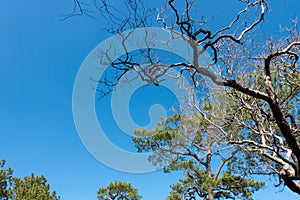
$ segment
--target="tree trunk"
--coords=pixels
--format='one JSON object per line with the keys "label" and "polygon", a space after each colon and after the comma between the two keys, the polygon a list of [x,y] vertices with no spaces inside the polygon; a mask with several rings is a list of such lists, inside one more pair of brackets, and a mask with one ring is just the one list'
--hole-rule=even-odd
{"label": "tree trunk", "polygon": [[211,188],[208,192],[208,196],[207,200],[214,200],[214,193],[213,193]]}

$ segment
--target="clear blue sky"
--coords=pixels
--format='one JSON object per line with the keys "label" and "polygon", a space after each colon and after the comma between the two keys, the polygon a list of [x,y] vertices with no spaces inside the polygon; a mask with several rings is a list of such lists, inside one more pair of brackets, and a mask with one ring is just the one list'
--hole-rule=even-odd
{"label": "clear blue sky", "polygon": [[[90,155],[81,142],[75,128],[72,113],[72,90],[77,71],[87,54],[100,42],[107,38],[108,34],[101,29],[106,23],[102,21],[96,21],[86,17],[75,17],[65,21],[60,21],[60,16],[71,11],[73,7],[73,0],[56,1],[44,0],[45,1],[35,0],[21,1],[1,0],[0,13],[0,86],[1,90],[0,107],[0,158],[6,158],[8,166],[12,167],[15,171],[15,175],[22,177],[33,172],[38,175],[44,174],[50,182],[52,188],[56,190],[63,200],[91,200],[96,199],[96,193],[99,187],[106,185],[111,181],[120,180],[130,182],[138,188],[145,200],[157,200],[165,198],[169,190],[169,184],[176,182],[178,175],[174,174],[164,174],[160,172],[154,172],[146,174],[131,174],[119,172],[105,166]],[[291,25],[289,19],[294,18],[300,11],[300,6],[298,0],[279,0],[271,2],[270,8],[273,14],[268,15],[266,23],[277,22],[284,25]],[[286,189],[282,193],[277,189],[269,189],[257,193],[255,199],[290,200],[299,198]],[[223,11],[230,13],[231,7],[224,4],[213,11],[222,15]],[[276,33],[280,27],[271,25],[267,33]],[[132,111],[137,114],[137,109]]]}

